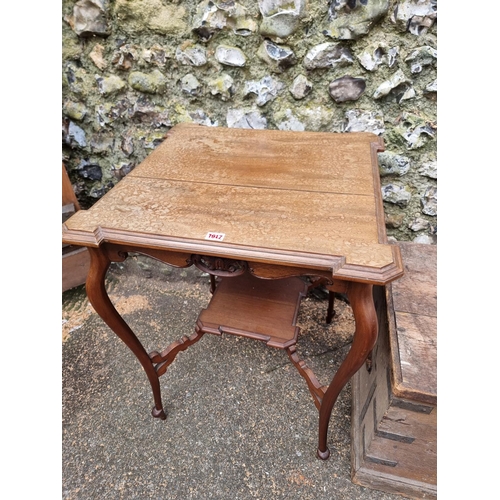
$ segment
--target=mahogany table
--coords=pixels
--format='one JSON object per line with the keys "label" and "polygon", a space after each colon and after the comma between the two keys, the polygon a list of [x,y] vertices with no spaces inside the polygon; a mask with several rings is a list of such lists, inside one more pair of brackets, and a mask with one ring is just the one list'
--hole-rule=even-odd
{"label": "mahogany table", "polygon": [[[373,285],[384,285],[404,274],[398,246],[387,244],[376,152],[384,150],[383,140],[372,133],[328,133],[216,128],[182,123],[172,128],[163,142],[149,156],[88,210],[80,210],[63,224],[63,242],[87,247],[91,255],[91,264],[86,284],[87,295],[96,312],[133,352],[146,372],[154,397],[153,417],[165,419],[159,380],[178,353],[198,341],[204,333],[244,335],[286,350],[291,360],[305,379],[319,411],[318,458],[328,459],[327,433],[332,410],[339,393],[355,372],[365,363],[376,341],[378,329],[373,299]],[[105,276],[111,262],[123,261],[129,252],[144,254],[176,267],[196,266],[219,280],[218,285],[212,277],[212,300],[208,308],[201,313],[191,336],[185,336],[162,351],[146,352],[139,339],[112,305],[105,288]],[[351,348],[328,386],[321,386],[312,372],[298,356],[295,347],[298,329],[295,323],[300,300],[307,291],[306,278],[314,285],[323,284],[331,291],[347,294],[356,324]]]}

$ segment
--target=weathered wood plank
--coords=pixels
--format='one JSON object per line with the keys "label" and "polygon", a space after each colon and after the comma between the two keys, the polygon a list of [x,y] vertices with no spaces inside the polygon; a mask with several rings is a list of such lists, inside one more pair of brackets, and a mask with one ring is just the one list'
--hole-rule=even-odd
{"label": "weathered wood plank", "polygon": [[436,486],[425,482],[416,481],[405,478],[395,473],[382,472],[374,470],[368,462],[368,465],[359,468],[352,477],[352,481],[356,484],[367,487],[416,499],[437,499],[437,490]]}
{"label": "weathered wood plank", "polygon": [[394,384],[393,391],[395,396],[437,405],[437,246],[409,243],[399,243],[405,269],[404,277],[390,285],[391,296],[388,301],[388,309],[390,329],[390,341]]}
{"label": "weathered wood plank", "polygon": [[399,361],[401,365],[402,380],[395,390],[399,397],[410,397],[415,400],[435,404],[437,403],[437,318],[415,314],[411,314],[399,312],[396,316],[397,331],[399,347]]}
{"label": "weathered wood plank", "polygon": [[88,250],[83,247],[71,248],[67,248],[63,249],[62,260],[62,290],[63,292],[72,288],[83,284],[86,280],[90,264],[90,256]]}
{"label": "weathered wood plank", "polygon": [[392,288],[393,305],[394,311],[399,312],[412,313],[429,316],[437,317],[437,246],[411,243],[399,243],[405,271],[404,276],[396,282]]}
{"label": "weathered wood plank", "polygon": [[[390,407],[382,420],[378,425],[377,432],[369,447],[366,451],[365,460],[368,459],[373,465],[373,469],[382,472],[398,473],[403,477],[416,481],[431,484],[437,484],[437,444],[436,440],[437,410],[433,410],[430,414],[420,413]],[[384,461],[391,462],[396,465],[383,465]]]}

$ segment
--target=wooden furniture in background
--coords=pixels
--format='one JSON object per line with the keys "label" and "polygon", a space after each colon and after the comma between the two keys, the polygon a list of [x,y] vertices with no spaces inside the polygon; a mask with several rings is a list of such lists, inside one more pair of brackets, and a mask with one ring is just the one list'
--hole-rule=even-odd
{"label": "wooden furniture in background", "polygon": [[405,276],[384,288],[377,287],[375,300],[379,319],[379,336],[372,354],[371,369],[363,368],[354,375],[352,382],[353,409],[352,414],[352,480],[357,484],[414,498],[436,498],[437,484],[437,264],[437,246],[411,243],[399,243],[405,267]]}
{"label": "wooden furniture in background", "polygon": [[[249,320],[255,305],[274,285],[270,280],[303,277],[321,279],[335,291],[347,294],[352,307],[356,325],[351,349],[328,386],[316,388],[312,375],[303,369],[319,412],[317,457],[328,459],[327,434],[331,412],[340,391],[366,360],[377,339],[377,319],[373,301],[373,286],[389,283],[404,274],[399,247],[387,243],[376,152],[383,150],[383,140],[372,133],[351,133],[347,134],[231,129],[180,123],[172,128],[164,141],[137,167],[88,210],[75,213],[63,226],[63,239],[66,243],[89,247],[91,265],[86,284],[87,295],[95,310],[134,353],[145,370],[152,388],[155,405],[152,412],[154,417],[166,418],[161,397],[159,378],[178,353],[198,341],[206,331],[215,328],[227,333],[244,334],[285,348],[292,347],[293,338],[279,333],[278,323],[284,329],[291,327],[296,309],[288,306],[299,297],[289,298],[269,316],[265,332],[256,330]],[[210,306],[200,316],[195,333],[172,344],[162,351],[147,352],[138,338],[111,304],[105,288],[105,276],[111,262],[126,260],[128,252],[142,253],[177,267],[195,266],[223,280],[215,289]],[[227,310],[233,308],[232,314],[224,313],[224,297],[233,284],[240,295],[247,288],[241,307],[227,300]],[[254,277],[264,278],[258,287],[249,286]],[[299,369],[301,361],[296,358],[291,360]],[[226,280],[239,280],[231,285]]]}
{"label": "wooden furniture in background", "polygon": [[[85,283],[90,265],[90,257],[86,248],[79,246],[75,246],[62,243],[62,292]],[[81,209],[74,192],[64,164],[62,164],[62,220],[63,224],[72,214]]]}

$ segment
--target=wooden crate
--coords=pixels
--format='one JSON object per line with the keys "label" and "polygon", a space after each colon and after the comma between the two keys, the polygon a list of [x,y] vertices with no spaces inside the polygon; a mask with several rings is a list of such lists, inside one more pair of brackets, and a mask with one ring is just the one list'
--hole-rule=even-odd
{"label": "wooden crate", "polygon": [[351,463],[352,481],[360,485],[413,498],[424,499],[437,497],[437,285],[437,246],[408,243],[400,243],[405,272],[404,277],[385,288],[377,287],[374,293],[379,321],[379,335],[377,343],[372,353],[371,364],[362,368],[352,379],[352,446]]}

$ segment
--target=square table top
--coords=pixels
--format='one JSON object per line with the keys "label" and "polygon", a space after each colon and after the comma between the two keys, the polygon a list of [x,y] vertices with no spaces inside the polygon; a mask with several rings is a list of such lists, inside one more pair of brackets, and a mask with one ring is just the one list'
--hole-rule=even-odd
{"label": "square table top", "polygon": [[88,210],[80,210],[63,224],[63,242],[97,248],[103,242],[135,245],[155,249],[199,253],[290,266],[303,266],[315,269],[330,269],[336,278],[384,284],[400,276],[403,271],[398,247],[387,243],[376,152],[384,150],[383,139],[371,133],[333,133],[235,129],[180,123],[172,128],[163,142],[139,165]]}

